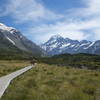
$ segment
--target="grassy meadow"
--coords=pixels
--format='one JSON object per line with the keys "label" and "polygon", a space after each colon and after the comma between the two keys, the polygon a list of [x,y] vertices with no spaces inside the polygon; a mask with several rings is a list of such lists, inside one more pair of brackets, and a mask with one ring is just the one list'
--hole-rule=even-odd
{"label": "grassy meadow", "polygon": [[30,65],[28,61],[18,60],[0,60],[0,77],[8,74],[22,68],[27,66]]}
{"label": "grassy meadow", "polygon": [[15,79],[8,88],[5,93],[1,99],[2,100],[100,100],[100,73],[99,71],[82,69],[65,67],[53,65],[44,64],[40,63],[42,64],[37,64],[35,68],[32,69]]}

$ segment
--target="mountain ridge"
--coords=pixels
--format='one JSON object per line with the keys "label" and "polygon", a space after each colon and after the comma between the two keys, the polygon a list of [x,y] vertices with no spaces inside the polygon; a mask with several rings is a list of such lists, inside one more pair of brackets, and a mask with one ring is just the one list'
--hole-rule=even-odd
{"label": "mountain ridge", "polygon": [[41,45],[40,44],[41,48],[42,48],[50,55],[54,55],[68,53],[72,54],[81,53],[97,54],[100,54],[100,40],[98,40],[94,42],[93,42],[86,40],[77,41],[79,40],[73,40],[69,38],[63,38],[62,36],[58,35],[59,36],[55,35],[51,37],[48,41]]}
{"label": "mountain ridge", "polygon": [[11,54],[12,51],[17,52],[21,54],[23,52],[30,54],[32,56],[41,56],[45,54],[44,50],[42,49],[37,45],[30,40],[28,39],[23,35],[22,35],[20,31],[12,27],[9,27],[1,23],[0,24],[0,48],[1,52],[3,49],[5,51],[4,54],[5,55],[7,51],[9,56],[9,51]]}

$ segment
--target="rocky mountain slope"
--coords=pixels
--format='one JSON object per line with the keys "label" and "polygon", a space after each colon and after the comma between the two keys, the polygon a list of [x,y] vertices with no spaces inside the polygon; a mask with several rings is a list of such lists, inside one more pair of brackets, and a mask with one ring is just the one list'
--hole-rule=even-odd
{"label": "rocky mountain slope", "polygon": [[96,54],[100,54],[100,40],[93,42],[85,40],[80,41],[76,40],[74,40],[67,38],[63,38],[63,37],[59,35],[54,35],[56,36],[53,36],[45,43],[40,46],[49,54],[52,55],[60,54],[69,53],[71,54],[82,53]]}
{"label": "rocky mountain slope", "polygon": [[0,52],[3,52],[1,53],[0,53],[2,56],[2,53],[5,54],[8,52],[12,53],[16,52],[14,53],[18,53],[22,54],[20,53],[25,52],[33,55],[34,56],[39,56],[44,55],[44,51],[38,46],[34,43],[26,38],[26,37],[22,35],[20,31],[16,30],[15,28],[9,27],[1,23],[0,24]]}

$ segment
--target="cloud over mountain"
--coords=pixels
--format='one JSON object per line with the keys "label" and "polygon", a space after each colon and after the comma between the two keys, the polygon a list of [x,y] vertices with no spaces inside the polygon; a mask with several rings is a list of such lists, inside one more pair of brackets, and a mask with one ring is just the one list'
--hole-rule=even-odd
{"label": "cloud over mountain", "polygon": [[[44,42],[48,39],[53,35],[58,34],[58,33],[65,37],[68,37],[72,39],[76,39],[81,40],[85,39],[94,41],[100,39],[100,9],[100,1],[98,0],[81,0],[78,2],[84,5],[82,6],[77,7],[77,4],[74,8],[74,5],[69,8],[66,8],[62,10],[64,11],[59,10],[56,11],[57,6],[60,9],[56,4],[54,8],[51,7],[50,9],[49,5],[45,4],[45,1],[41,0],[7,0],[7,2],[0,6],[0,17],[2,18],[6,16],[7,17],[11,19],[12,19],[12,23],[17,24],[15,25],[19,27],[20,25],[25,26],[22,24],[27,24],[28,27],[24,28],[23,33],[30,37],[31,37],[32,40],[37,42],[38,43]],[[68,6],[69,1],[66,1],[66,6]],[[70,4],[72,1],[74,0],[70,0]],[[51,2],[49,0],[47,1]],[[64,0],[62,0],[63,3]],[[20,27],[21,29],[23,28],[21,27]]]}

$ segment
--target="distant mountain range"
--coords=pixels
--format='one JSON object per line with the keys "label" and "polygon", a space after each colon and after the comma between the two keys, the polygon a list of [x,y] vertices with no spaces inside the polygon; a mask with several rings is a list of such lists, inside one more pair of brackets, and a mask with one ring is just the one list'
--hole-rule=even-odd
{"label": "distant mountain range", "polygon": [[41,45],[41,49],[42,48],[50,55],[54,55],[68,53],[72,54],[81,53],[97,54],[100,54],[100,40],[98,40],[94,42],[89,41],[85,40],[80,41],[76,40],[74,40],[67,38],[63,38],[63,37],[59,35],[55,35],[53,36],[45,43]]}
{"label": "distant mountain range", "polygon": [[1,23],[0,24],[0,55],[3,55],[1,56],[5,55],[8,56],[5,54],[9,54],[13,55],[15,53],[17,54],[15,55],[20,54],[22,57],[23,52],[27,54],[27,53],[33,56],[41,56],[45,54],[44,50],[43,50],[38,46],[34,43],[26,38],[26,37],[21,34],[21,32],[12,27],[9,27]]}
{"label": "distant mountain range", "polygon": [[9,27],[1,23],[0,24],[0,57],[9,56],[13,57],[11,56],[19,55],[20,57],[24,55],[29,56],[27,55],[34,56],[42,56],[46,55],[46,53],[50,55],[64,54],[67,53],[73,54],[80,53],[98,54],[100,54],[100,40],[93,42],[85,40],[80,41],[76,40],[74,40],[67,38],[63,38],[63,37],[59,35],[55,35],[50,38],[47,42],[39,46],[34,43],[21,34],[21,32],[16,29],[12,27]]}

